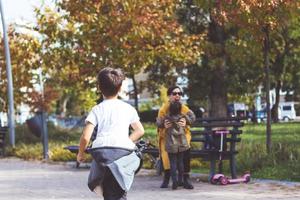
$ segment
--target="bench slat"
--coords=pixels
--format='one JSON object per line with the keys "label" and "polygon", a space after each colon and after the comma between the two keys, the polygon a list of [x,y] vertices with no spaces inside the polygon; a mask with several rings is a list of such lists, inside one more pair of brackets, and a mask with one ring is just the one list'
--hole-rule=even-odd
{"label": "bench slat", "polygon": [[192,137],[191,142],[205,142],[206,141],[205,138],[200,138]]}
{"label": "bench slat", "polygon": [[206,118],[197,118],[196,120],[197,124],[198,122],[202,122],[203,124],[203,122],[222,121],[240,121],[247,120],[247,117],[221,117],[217,118],[210,117]]}
{"label": "bench slat", "polygon": [[193,127],[201,127],[210,128],[227,127],[240,127],[244,126],[244,123],[242,122],[234,121],[232,122],[219,122],[203,123],[197,123],[197,121],[194,125],[193,123]]}
{"label": "bench slat", "polygon": [[[212,130],[192,130],[190,131],[193,136],[196,135],[201,135],[210,134],[214,134],[214,131]],[[230,134],[241,134],[244,132],[241,130],[229,130]]]}
{"label": "bench slat", "polygon": [[226,138],[226,142],[240,142],[241,140],[241,138]]}
{"label": "bench slat", "polygon": [[[219,151],[215,149],[216,150],[193,150],[193,148],[190,152],[192,158],[204,158],[205,161],[210,160],[211,157],[212,159],[212,155],[215,155],[215,160],[218,160],[219,158]],[[147,149],[143,150],[144,155],[145,154],[149,154],[152,156],[157,157],[159,156],[159,152],[158,149],[154,148],[150,148],[152,149]],[[230,152],[232,151],[223,151],[222,153],[224,161],[230,159],[230,156],[238,153],[238,151]]]}

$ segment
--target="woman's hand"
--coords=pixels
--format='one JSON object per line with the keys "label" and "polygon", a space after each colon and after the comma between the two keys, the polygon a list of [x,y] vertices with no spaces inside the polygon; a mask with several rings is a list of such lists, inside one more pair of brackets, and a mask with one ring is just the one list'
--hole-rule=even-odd
{"label": "woman's hand", "polygon": [[167,118],[164,122],[164,126],[165,128],[169,128],[173,125],[172,124]]}
{"label": "woman's hand", "polygon": [[179,126],[184,127],[186,126],[186,119],[185,118],[181,118],[178,122]]}

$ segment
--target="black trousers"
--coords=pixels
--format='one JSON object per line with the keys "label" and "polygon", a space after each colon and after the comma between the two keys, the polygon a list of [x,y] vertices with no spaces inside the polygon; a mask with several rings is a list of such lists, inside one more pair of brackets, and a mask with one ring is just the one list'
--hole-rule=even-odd
{"label": "black trousers", "polygon": [[126,193],[120,186],[112,173],[108,167],[106,167],[105,170],[105,176],[103,182],[103,192],[104,200],[126,200]]}
{"label": "black trousers", "polygon": [[181,152],[183,153],[183,162],[184,174],[186,174],[190,172],[190,162],[191,158],[190,153],[190,149],[186,150],[188,151]]}
{"label": "black trousers", "polygon": [[[186,174],[190,172],[190,162],[191,158],[190,153],[190,149],[187,150],[181,153],[183,153],[183,162],[184,174]],[[169,159],[170,161],[170,158]],[[171,163],[170,164],[171,166]]]}
{"label": "black trousers", "polygon": [[184,169],[183,157],[184,153],[183,152],[179,152],[177,153],[168,153],[170,164],[170,171],[173,183],[176,182],[177,182],[177,171],[178,169],[179,176],[183,177]]}

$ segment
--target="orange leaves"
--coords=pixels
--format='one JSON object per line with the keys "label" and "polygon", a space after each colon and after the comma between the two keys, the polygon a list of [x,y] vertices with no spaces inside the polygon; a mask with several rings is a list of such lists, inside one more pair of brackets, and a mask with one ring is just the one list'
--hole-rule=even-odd
{"label": "orange leaves", "polygon": [[40,25],[42,33],[46,35],[43,39],[43,47],[46,49],[42,56],[44,61],[43,66],[47,67],[49,74],[58,86],[73,87],[75,92],[77,86],[83,88],[85,84],[89,84],[93,86],[95,73],[102,67],[107,65],[123,67],[126,74],[137,73],[149,66],[159,57],[171,65],[178,64],[178,66],[183,66],[187,63],[195,62],[201,51],[199,42],[202,38],[198,35],[190,35],[186,34],[178,23],[175,14],[176,1],[172,0],[88,0],[81,1],[75,0],[65,0],[58,3],[57,8],[59,11],[56,23],[51,22],[51,15],[57,11],[48,12],[40,11]]}
{"label": "orange leaves", "polygon": [[213,14],[218,23],[231,23],[240,27],[246,28],[253,32],[255,36],[260,37],[262,27],[268,26],[272,29],[274,29],[278,26],[280,26],[291,12],[295,12],[299,8],[300,2],[296,0],[246,0],[226,1],[222,1],[218,1],[218,6],[214,10]]}
{"label": "orange leaves", "polygon": [[31,91],[33,92],[29,93],[28,100],[30,101],[26,102],[31,106],[34,111],[46,111],[46,112],[50,111],[51,105],[53,102],[53,101],[57,100],[58,96],[58,91],[54,90],[52,87],[48,86],[44,89],[44,94],[41,93],[36,91]]}
{"label": "orange leaves", "polygon": [[[41,45],[39,41],[35,38],[29,34],[25,34],[16,32],[14,28],[10,27],[8,35],[9,35],[9,41],[11,57],[12,71],[13,76],[14,96],[15,103],[18,104],[25,101],[24,95],[28,90],[33,88],[33,83],[32,81],[33,77],[32,70],[38,68],[40,65],[40,58],[39,54],[41,50]],[[1,55],[0,60],[1,65],[0,70],[0,98],[6,99],[7,90],[5,62],[5,57]],[[1,39],[0,49],[3,49],[3,43]]]}

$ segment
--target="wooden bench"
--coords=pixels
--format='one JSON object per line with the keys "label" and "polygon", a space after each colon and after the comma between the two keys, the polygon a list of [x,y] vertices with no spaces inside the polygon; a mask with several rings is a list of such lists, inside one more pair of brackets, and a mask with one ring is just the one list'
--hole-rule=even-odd
{"label": "wooden bench", "polygon": [[[210,170],[209,179],[216,173],[216,161],[218,161],[220,157],[220,136],[215,134],[217,130],[226,130],[229,132],[224,136],[223,149],[222,156],[222,160],[229,160],[230,171],[232,178],[237,178],[236,160],[236,156],[238,152],[236,148],[236,143],[241,141],[241,137],[240,139],[238,135],[242,134],[242,130],[238,129],[244,125],[242,121],[246,118],[205,118],[197,119],[193,125],[191,129],[192,139],[191,158],[201,158],[205,161],[210,161]],[[148,154],[152,157],[157,159],[159,157],[159,153],[157,148],[148,148],[142,152]],[[218,173],[222,173],[222,165],[219,165]],[[200,145],[195,145],[200,142]]]}
{"label": "wooden bench", "polygon": [[5,138],[8,131],[8,127],[0,127],[0,155],[3,156],[4,156],[5,152]]}

